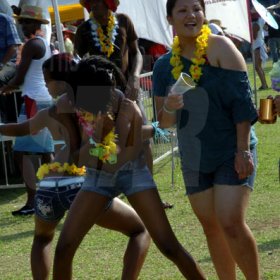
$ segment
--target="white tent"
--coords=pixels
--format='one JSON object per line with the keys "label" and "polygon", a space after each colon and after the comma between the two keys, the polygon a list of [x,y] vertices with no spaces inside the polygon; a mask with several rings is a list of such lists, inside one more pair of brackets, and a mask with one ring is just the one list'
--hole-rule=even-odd
{"label": "white tent", "polygon": [[[168,24],[166,17],[166,8],[165,10],[166,0],[121,0],[117,11],[128,14],[134,23],[136,31],[139,37],[157,42],[170,47],[172,40],[172,29]],[[228,32],[239,36],[250,42],[249,22],[247,8],[247,0],[228,1],[224,0],[219,1],[213,0],[205,0],[206,8],[206,15],[208,20],[213,19],[220,19],[223,25],[227,27]],[[40,2],[44,7],[60,5],[65,5],[79,3],[79,0],[21,0],[22,1],[31,1]],[[7,0],[11,4],[18,5],[20,0]]]}
{"label": "white tent", "polygon": [[[136,31],[139,37],[157,42],[165,45],[170,46],[172,39],[172,28],[168,25],[165,14],[165,8],[166,0],[121,0],[117,11],[128,14],[132,20],[135,26]],[[22,0],[21,1],[32,2],[40,2],[40,6],[43,7],[53,6],[55,8],[56,5],[65,5],[79,3],[79,0]],[[7,0],[12,5],[18,5],[20,0]],[[59,27],[56,29],[59,30]]]}
{"label": "white tent", "polygon": [[221,20],[222,25],[227,28],[226,31],[242,38],[249,42],[250,42],[250,29],[247,4],[248,6],[247,0],[226,1],[226,0],[217,1],[215,0],[205,0],[206,12],[206,16],[208,20],[217,19]]}
{"label": "white tent", "polygon": [[170,47],[172,40],[173,36],[171,27],[168,23],[166,17],[166,10],[165,6],[166,4],[166,0],[121,0],[117,11],[128,14],[132,20],[135,26],[136,31],[139,37],[153,41]]}

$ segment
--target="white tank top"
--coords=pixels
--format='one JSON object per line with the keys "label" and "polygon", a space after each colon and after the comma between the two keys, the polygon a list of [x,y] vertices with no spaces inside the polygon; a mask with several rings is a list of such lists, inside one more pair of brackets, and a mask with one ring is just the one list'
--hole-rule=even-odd
{"label": "white tank top", "polygon": [[47,89],[43,74],[42,66],[45,60],[47,60],[51,55],[50,47],[48,46],[47,42],[44,38],[37,36],[38,37],[35,37],[40,39],[44,42],[45,48],[45,52],[44,56],[40,59],[32,59],[31,63],[25,77],[22,90],[22,96],[26,95],[36,101],[49,101],[53,100]]}

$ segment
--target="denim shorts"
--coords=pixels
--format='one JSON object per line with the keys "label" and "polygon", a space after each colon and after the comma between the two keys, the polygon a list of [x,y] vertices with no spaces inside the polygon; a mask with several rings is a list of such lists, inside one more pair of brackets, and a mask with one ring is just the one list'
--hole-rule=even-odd
{"label": "denim shorts", "polygon": [[[53,139],[48,129],[46,128],[41,129],[37,134],[33,135],[29,135],[18,137],[16,137],[15,143],[13,149],[15,151],[23,152],[36,153],[49,153],[54,152],[54,148]],[[23,102],[21,109],[20,116],[19,114],[18,122],[22,122],[26,120],[27,118],[25,109],[25,105]],[[48,102],[36,102],[38,111],[44,108],[50,107],[52,105],[52,101]]]}
{"label": "denim shorts", "polygon": [[43,220],[53,222],[58,221],[63,217],[65,213],[70,207],[76,195],[81,188],[82,184],[84,181],[84,177],[74,176],[76,177],[50,177],[43,180],[39,182],[39,187],[36,193],[35,198],[35,214]]}
{"label": "denim shorts", "polygon": [[190,195],[204,191],[210,188],[214,187],[214,185],[220,185],[245,186],[253,190],[254,182],[256,174],[257,162],[257,157],[256,148],[251,150],[253,156],[254,168],[254,172],[248,177],[244,179],[239,179],[234,167],[234,157],[226,161],[221,165],[216,168],[216,170],[210,173],[204,173],[199,171],[195,171],[187,168],[182,169],[183,176],[186,188],[186,194]]}
{"label": "denim shorts", "polygon": [[114,173],[109,173],[101,170],[97,170],[90,168],[87,169],[87,174],[85,178],[85,181],[82,186],[82,190],[85,191],[95,192],[102,195],[112,198],[117,196],[122,193],[123,193],[127,196],[131,195],[135,193],[140,192],[151,189],[155,189],[156,185],[150,172],[146,165],[137,161],[130,161],[125,164]]}

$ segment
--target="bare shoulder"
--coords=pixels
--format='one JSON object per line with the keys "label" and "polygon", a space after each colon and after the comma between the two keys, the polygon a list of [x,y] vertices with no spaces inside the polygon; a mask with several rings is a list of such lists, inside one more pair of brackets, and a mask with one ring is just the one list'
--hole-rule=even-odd
{"label": "bare shoulder", "polygon": [[73,107],[67,95],[68,94],[63,94],[57,99],[56,104],[57,109],[57,113],[73,113],[74,111]]}
{"label": "bare shoulder", "polygon": [[247,69],[246,64],[242,55],[231,40],[225,36],[214,35],[210,35],[209,38],[209,46],[208,48],[207,55],[209,58],[211,65],[213,61],[214,66],[232,70],[241,71],[247,71]]}

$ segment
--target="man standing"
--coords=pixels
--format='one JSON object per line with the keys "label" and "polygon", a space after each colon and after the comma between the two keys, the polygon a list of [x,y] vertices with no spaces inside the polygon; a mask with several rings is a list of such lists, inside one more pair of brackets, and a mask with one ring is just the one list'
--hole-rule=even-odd
{"label": "man standing", "polygon": [[[16,60],[17,48],[22,43],[18,35],[14,21],[9,15],[5,14],[0,6],[0,87],[5,86],[14,75],[16,70]],[[9,111],[12,111],[10,107],[11,101],[13,105],[14,103],[13,96],[0,96],[0,101],[1,121],[5,122],[9,121],[10,117]]]}
{"label": "man standing", "polygon": [[[43,17],[42,10],[40,7],[26,5],[22,7],[20,15],[16,17],[27,40],[22,50],[22,56],[14,77],[4,87],[0,88],[0,93],[5,94],[10,92],[22,85],[22,94],[24,101],[18,121],[23,121],[35,115],[36,111],[48,107],[52,104],[52,98],[47,89],[44,79],[42,68],[43,62],[50,57],[51,53],[47,40],[40,36],[41,32],[41,24],[47,24],[50,22]],[[44,129],[31,136],[27,136],[17,137],[13,148],[14,150],[15,160],[19,166],[21,172],[26,185],[27,193],[27,203],[20,209],[12,212],[13,215],[26,215],[34,213],[34,198],[36,190],[36,183],[35,168],[32,163],[30,155],[39,155],[43,164],[51,161],[54,148],[52,138],[48,130]]]}
{"label": "man standing", "polygon": [[121,69],[127,80],[126,95],[133,100],[137,100],[139,88],[139,78],[142,68],[142,56],[138,47],[137,36],[132,22],[128,16],[124,14],[119,14],[115,13],[116,9],[119,4],[119,0],[80,0],[81,5],[87,8],[90,13],[90,19],[86,21],[78,27],[75,39],[75,48],[79,56],[82,57],[87,54],[92,55],[101,55],[112,61]]}

